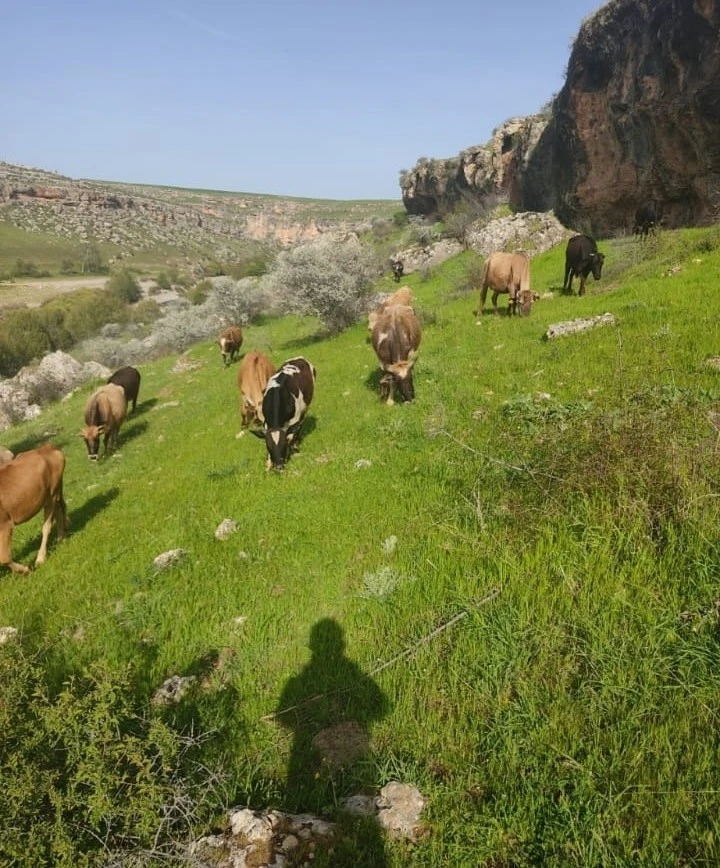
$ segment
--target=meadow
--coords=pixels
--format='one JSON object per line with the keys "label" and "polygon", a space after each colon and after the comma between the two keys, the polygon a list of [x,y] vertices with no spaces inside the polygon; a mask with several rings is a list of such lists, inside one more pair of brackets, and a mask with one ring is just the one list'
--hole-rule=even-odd
{"label": "meadow", "polygon": [[[236,364],[225,370],[212,342],[143,366],[139,405],[121,430],[119,453],[92,465],[78,436],[89,387],[0,436],[16,452],[49,440],[65,450],[70,534],[29,577],[0,574],[0,624],[19,627],[23,652],[43,660],[50,692],[96,665],[129,680],[138,704],[176,727],[206,733],[201,761],[223,775],[222,802],[310,810],[337,817],[342,797],[396,780],[417,784],[426,799],[426,835],[415,845],[385,842],[348,829],[343,851],[314,864],[391,866],[714,865],[720,860],[719,686],[720,656],[720,368],[720,228],[663,232],[642,244],[631,237],[605,241],[606,271],[582,299],[561,294],[563,247],[532,260],[533,289],[555,295],[537,302],[529,319],[474,315],[479,293],[466,288],[474,254],[465,252],[424,278],[409,276],[423,324],[413,403],[388,407],[379,402],[377,364],[363,323],[329,339],[310,318],[267,319],[247,329],[243,349],[263,349],[277,362],[302,354],[317,367],[318,379],[300,450],[282,473],[266,473],[263,443],[240,432]],[[315,770],[310,737],[322,727],[348,720],[358,721],[369,737],[370,753],[341,771]],[[202,685],[173,707],[153,710],[150,697],[173,674],[202,676]],[[551,341],[542,339],[549,324],[609,312],[617,323]],[[40,518],[15,530],[14,557],[29,564],[39,544]],[[154,569],[153,558],[174,548],[187,554],[165,570]],[[237,521],[237,531],[221,542],[213,532],[227,518]],[[429,634],[463,612],[446,630]]]}

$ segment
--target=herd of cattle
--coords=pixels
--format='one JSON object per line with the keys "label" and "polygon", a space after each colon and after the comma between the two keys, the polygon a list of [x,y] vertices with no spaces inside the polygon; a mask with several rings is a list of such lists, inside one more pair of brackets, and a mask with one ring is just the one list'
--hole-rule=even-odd
{"label": "herd of cattle", "polygon": [[[266,443],[266,468],[282,469],[298,444],[306,414],[312,400],[316,378],[316,368],[301,355],[284,361],[277,369],[265,354],[254,349],[244,355],[238,370],[242,430],[249,430]],[[30,568],[12,560],[11,547],[13,528],[44,510],[41,544],[35,560],[36,566],[45,562],[51,525],[55,522],[59,540],[65,535],[68,519],[63,493],[64,454],[59,448],[49,444],[16,455],[0,448],[0,563],[19,573],[27,574]],[[380,396],[389,405],[396,391],[405,402],[414,400],[413,370],[422,335],[420,321],[414,309],[411,288],[402,286],[367,315],[371,341],[381,367]],[[105,457],[117,447],[119,433],[130,403],[135,411],[141,380],[140,372],[129,366],[117,370],[106,383],[91,394],[86,403],[82,433],[90,460],[98,460],[101,437]],[[496,313],[499,294],[509,294],[508,313],[527,316],[537,295],[530,289],[530,263],[525,253],[490,253],[484,265],[478,314],[484,309],[488,289],[492,290],[492,309]],[[600,280],[604,259],[592,237],[576,234],[567,242],[563,291],[572,292],[573,277],[580,278],[579,295],[583,296],[588,275]],[[244,339],[241,327],[232,325],[218,336],[223,365],[228,367],[237,357]],[[661,211],[655,202],[645,202],[636,212],[634,232],[643,239],[661,223]],[[391,266],[396,282],[403,276],[403,263],[395,259]]]}

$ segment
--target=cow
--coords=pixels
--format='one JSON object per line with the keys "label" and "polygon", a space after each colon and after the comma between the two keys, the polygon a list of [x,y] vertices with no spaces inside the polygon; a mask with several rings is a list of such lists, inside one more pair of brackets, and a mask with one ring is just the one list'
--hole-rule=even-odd
{"label": "cow", "polygon": [[227,366],[236,359],[243,341],[242,329],[238,326],[230,326],[222,331],[219,336],[219,342],[224,365]]}
{"label": "cow", "polygon": [[661,220],[660,205],[654,200],[647,200],[638,207],[635,214],[633,233],[640,236],[641,240],[646,238],[650,232],[654,232]]}
{"label": "cow", "polygon": [[378,317],[386,308],[396,304],[405,305],[411,307],[413,306],[413,294],[411,288],[407,286],[403,286],[398,289],[392,294],[386,297],[377,305],[376,309],[368,314],[368,329],[371,333]]}
{"label": "cow", "polygon": [[389,405],[394,404],[393,393],[396,388],[403,400],[410,401],[414,400],[413,368],[421,338],[421,328],[420,323],[413,309],[406,305],[395,304],[385,308],[378,316],[372,331],[372,345],[379,360],[383,375],[380,382],[380,398]]}
{"label": "cow", "polygon": [[65,536],[68,521],[65,501],[63,497],[63,475],[66,458],[60,449],[50,444],[46,444],[40,447],[20,453],[12,460],[0,466],[0,564],[8,566],[13,573],[28,574],[31,568],[12,560],[11,547],[14,526],[28,521],[44,508],[41,544],[35,560],[36,566],[45,562],[47,555],[47,547],[53,521],[55,521],[58,541]]}
{"label": "cow", "polygon": [[399,260],[391,259],[391,268],[395,282],[399,283],[402,278],[404,274],[404,265],[402,261],[398,259]]}
{"label": "cow", "polygon": [[574,276],[579,276],[580,280],[579,296],[585,295],[585,281],[591,272],[595,280],[600,279],[605,256],[598,251],[596,242],[592,237],[585,235],[575,235],[569,239],[566,249],[565,274],[563,286],[563,290],[572,293],[572,282]]}
{"label": "cow", "polygon": [[141,377],[140,373],[133,367],[127,366],[116,371],[107,381],[108,384],[115,384],[121,386],[125,392],[126,400],[128,404],[132,401],[132,410],[135,410],[140,385]]}
{"label": "cow", "polygon": [[512,315],[519,311],[521,316],[528,316],[531,312],[534,296],[530,289],[530,265],[528,256],[521,252],[510,253],[494,252],[488,256],[484,266],[478,315],[483,314],[488,288],[493,290],[492,300],[493,312],[498,314],[497,301],[499,294],[505,293],[509,294],[508,314]]}
{"label": "cow", "polygon": [[124,389],[116,384],[107,384],[94,391],[86,403],[84,416],[85,426],[79,435],[85,440],[90,460],[97,461],[100,438],[104,433],[104,455],[107,456],[109,449],[116,449],[119,430],[126,416],[127,408],[127,402]]}
{"label": "cow", "polygon": [[267,451],[266,469],[273,468],[281,471],[290,456],[291,450],[297,446],[306,412],[312,400],[316,378],[316,371],[313,365],[303,357],[296,357],[285,361],[267,383],[262,400],[263,428],[251,430],[255,436],[265,440]]}
{"label": "cow", "polygon": [[264,392],[269,379],[275,374],[276,369],[268,357],[264,354],[253,349],[244,356],[238,371],[237,381],[241,396],[241,421],[242,428],[248,428],[253,421],[264,424],[264,417],[262,407]]}

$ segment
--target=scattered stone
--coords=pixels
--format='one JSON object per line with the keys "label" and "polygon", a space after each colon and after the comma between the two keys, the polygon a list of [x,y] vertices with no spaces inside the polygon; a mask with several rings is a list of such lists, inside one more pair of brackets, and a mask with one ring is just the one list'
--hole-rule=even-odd
{"label": "scattered stone", "polygon": [[393,781],[384,786],[376,800],[377,818],[381,826],[394,838],[404,838],[415,842],[423,834],[423,829],[420,823],[420,815],[424,806],[424,800],[418,789],[411,785]]}
{"label": "scattered stone", "polygon": [[153,565],[158,571],[166,568],[173,564],[178,562],[188,554],[188,550],[181,548],[169,550],[157,556],[153,561]]}
{"label": "scattered stone", "polygon": [[157,411],[169,408],[173,408],[179,406],[179,401],[170,401],[162,403],[157,405],[152,408],[153,411]]}
{"label": "scattered stone", "polygon": [[551,324],[545,334],[545,338],[550,339],[587,330],[599,326],[613,324],[616,322],[614,315],[610,313],[603,314],[587,318],[578,318],[574,320]]}
{"label": "scattered stone", "polygon": [[214,534],[216,539],[221,540],[225,540],[238,530],[238,524],[235,520],[227,518],[223,520],[216,529]]}
{"label": "scattered stone", "polygon": [[158,688],[153,696],[153,703],[156,705],[174,705],[180,702],[191,687],[197,680],[196,676],[183,676],[173,675],[164,681],[162,685]]}
{"label": "scattered stone", "polygon": [[372,465],[371,461],[364,459],[359,459],[354,465],[356,469],[363,469],[371,467]]}
{"label": "scattered stone", "polygon": [[4,644],[8,642],[16,640],[18,636],[19,629],[11,626],[8,626],[0,628],[0,645]]}
{"label": "scattered stone", "polygon": [[383,541],[382,545],[383,551],[386,555],[392,555],[397,547],[398,539],[396,535],[391,535]]}
{"label": "scattered stone", "polygon": [[706,360],[705,364],[708,366],[720,371],[720,357],[711,357]]}

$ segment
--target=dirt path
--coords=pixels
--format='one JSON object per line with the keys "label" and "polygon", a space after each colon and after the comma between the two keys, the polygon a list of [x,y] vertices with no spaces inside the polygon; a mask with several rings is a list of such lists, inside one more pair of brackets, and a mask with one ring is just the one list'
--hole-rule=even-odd
{"label": "dirt path", "polygon": [[[11,283],[0,283],[0,308],[24,306],[29,307],[38,307],[50,299],[59,295],[85,288],[104,288],[108,280],[107,276],[52,278],[33,280],[26,280],[18,279]],[[145,296],[148,289],[155,281],[139,281]]]}

